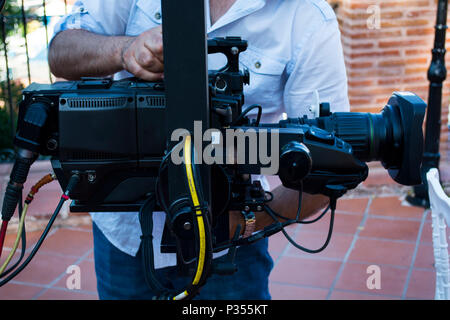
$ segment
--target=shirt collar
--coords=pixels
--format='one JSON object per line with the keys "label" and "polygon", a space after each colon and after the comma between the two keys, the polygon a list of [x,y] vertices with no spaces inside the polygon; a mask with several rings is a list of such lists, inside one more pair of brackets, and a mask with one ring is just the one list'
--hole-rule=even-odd
{"label": "shirt collar", "polygon": [[268,0],[237,0],[227,12],[213,25],[211,25],[210,13],[209,0],[205,0],[205,4],[207,20],[207,32],[209,33],[214,31],[220,28],[237,20],[255,12],[263,8]]}

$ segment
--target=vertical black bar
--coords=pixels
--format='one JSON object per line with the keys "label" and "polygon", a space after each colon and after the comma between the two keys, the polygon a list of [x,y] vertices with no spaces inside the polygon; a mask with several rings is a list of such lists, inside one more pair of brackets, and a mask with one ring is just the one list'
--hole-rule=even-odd
{"label": "vertical black bar", "polygon": [[[165,79],[168,132],[169,140],[173,131],[180,128],[186,129],[194,134],[194,121],[201,121],[203,130],[209,129],[210,121],[208,90],[207,45],[204,0],[183,1],[163,0],[162,5]],[[202,165],[199,170],[202,178],[205,201],[210,202],[210,170],[208,166]],[[185,187],[183,183],[173,183],[181,177],[171,177],[169,171],[170,190]],[[196,138],[202,141],[202,137],[193,137]],[[168,143],[173,146],[173,141]],[[180,194],[178,191],[173,194]]]}
{"label": "vertical black bar", "polygon": [[432,50],[432,60],[428,72],[428,79],[430,83],[427,111],[423,161],[422,166],[422,184],[418,186],[414,187],[414,197],[409,197],[408,201],[415,205],[429,207],[429,201],[426,174],[430,168],[439,168],[440,155],[439,150],[441,127],[442,91],[444,81],[447,75],[445,60],[446,48],[445,50],[446,38],[448,0],[439,0],[438,3],[436,18],[434,46]]}
{"label": "vertical black bar", "polygon": [[29,84],[31,83],[31,77],[30,64],[29,53],[27,35],[27,20],[25,12],[24,4],[24,0],[22,0],[21,5],[21,15],[23,27],[23,35],[25,43],[26,57],[27,68],[27,72]]}
{"label": "vertical black bar", "polygon": [[426,127],[424,163],[428,168],[439,168],[439,161],[440,157],[439,152],[441,125],[442,91],[443,83],[446,78],[447,70],[446,72],[445,59],[446,49],[445,49],[447,22],[447,0],[439,0],[438,5],[437,16],[435,30],[435,36],[434,47],[432,51],[432,61],[428,71],[428,78],[430,82]]}
{"label": "vertical black bar", "polygon": [[67,0],[64,0],[65,10],[65,14],[66,16],[68,12],[67,7]]}
{"label": "vertical black bar", "polygon": [[[185,129],[190,131],[197,152],[202,158],[203,143],[195,143],[198,138],[202,142],[202,133],[194,134],[194,121],[201,121],[203,130],[208,129],[210,125],[208,90],[207,49],[206,29],[204,0],[179,1],[171,0],[162,0],[164,59],[164,67],[168,132],[168,143],[170,150],[176,142],[170,141],[172,132],[177,129]],[[168,165],[168,177],[169,200],[172,204],[188,192],[183,175],[177,174],[176,167]],[[200,165],[197,168],[201,178],[201,187],[204,201],[211,207],[211,196],[210,192],[211,180],[210,166]],[[187,239],[181,242],[181,249],[185,258],[190,259],[196,257],[196,241],[188,241]],[[194,265],[181,263],[177,254],[179,271],[187,276],[194,270]]]}
{"label": "vertical black bar", "polygon": [[6,39],[6,32],[5,17],[2,15],[0,15],[1,23],[1,34],[3,45],[3,49],[5,58],[6,74],[6,83],[8,99],[10,117],[11,129],[11,139],[13,139],[15,135],[14,111],[11,86],[10,79],[9,63],[8,58],[8,53]]}

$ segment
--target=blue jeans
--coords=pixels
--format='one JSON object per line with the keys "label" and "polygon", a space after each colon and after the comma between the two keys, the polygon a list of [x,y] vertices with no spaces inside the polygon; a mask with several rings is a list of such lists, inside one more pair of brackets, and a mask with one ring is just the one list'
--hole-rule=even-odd
{"label": "blue jeans", "polygon": [[[270,295],[268,285],[268,278],[273,266],[273,261],[268,252],[268,238],[251,245],[241,247],[237,249],[235,262],[239,270],[235,274],[227,276],[221,276],[214,274],[209,278],[195,299],[204,300],[270,300]],[[93,222],[95,268],[97,277],[97,288],[100,299],[105,300],[140,300],[151,299],[155,294],[146,284],[143,272],[140,249],[136,257],[131,256],[114,247],[106,238],[98,227]],[[167,267],[157,270],[159,279],[167,281],[164,285],[182,289],[189,279],[179,276],[175,267]]]}

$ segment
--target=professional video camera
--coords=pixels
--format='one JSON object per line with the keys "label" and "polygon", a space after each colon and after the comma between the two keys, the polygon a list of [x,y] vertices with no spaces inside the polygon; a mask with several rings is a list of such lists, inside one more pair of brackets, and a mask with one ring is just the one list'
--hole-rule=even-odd
{"label": "professional video camera", "polygon": [[[31,165],[39,154],[52,156],[52,166],[62,189],[66,191],[60,204],[69,197],[73,200],[70,210],[81,212],[139,212],[142,226],[147,282],[162,295],[158,298],[180,299],[193,297],[211,272],[229,274],[236,271],[231,259],[236,246],[248,244],[281,231],[291,240],[283,228],[289,224],[300,223],[301,193],[322,194],[330,198],[331,219],[329,235],[324,246],[316,251],[297,246],[312,253],[326,248],[331,235],[336,200],[368,178],[368,161],[380,161],[395,181],[404,185],[421,184],[422,126],[426,105],[418,96],[407,92],[395,92],[380,114],[339,112],[331,114],[329,103],[320,104],[320,116],[314,119],[293,118],[270,124],[261,123],[262,107],[255,105],[244,110],[244,85],[250,82],[249,72],[239,69],[239,54],[247,49],[247,42],[237,37],[208,39],[208,53],[224,53],[229,61],[223,69],[209,72],[209,98],[211,126],[209,153],[215,160],[211,170],[214,183],[209,190],[204,190],[198,164],[204,154],[203,134],[184,130],[177,144],[171,145],[167,129],[165,86],[163,82],[145,82],[135,78],[118,81],[90,78],[69,82],[58,82],[50,85],[32,84],[23,91],[15,143],[18,149],[17,157],[6,192],[2,211],[3,219],[9,219],[15,210]],[[194,272],[193,280],[184,291],[164,288],[155,276],[151,241],[152,211],[166,211],[166,224],[161,251],[177,253],[179,264]],[[296,220],[285,217],[270,208],[271,193],[263,189],[259,181],[251,179],[251,174],[277,174],[284,186],[299,191],[300,199]],[[229,236],[228,215],[229,210],[241,211],[248,221],[254,218],[254,212],[264,212],[274,218],[274,224],[245,237],[240,236],[240,229]],[[219,265],[213,262],[211,253],[229,249],[230,262]],[[271,151],[279,165],[274,168],[264,159],[252,157],[263,149]],[[176,193],[168,188],[174,175],[181,181]],[[204,192],[211,192],[210,203],[204,200]],[[230,131],[236,135],[229,139],[224,139]],[[180,163],[174,163],[174,156],[180,156]],[[238,158],[229,157],[236,149]],[[315,221],[325,215],[326,209]],[[257,113],[250,118],[251,110]]]}

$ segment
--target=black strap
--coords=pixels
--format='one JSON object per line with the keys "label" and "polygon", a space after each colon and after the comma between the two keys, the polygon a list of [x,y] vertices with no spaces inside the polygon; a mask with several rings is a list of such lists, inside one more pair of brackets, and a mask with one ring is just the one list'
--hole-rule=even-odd
{"label": "black strap", "polygon": [[144,276],[147,284],[151,289],[157,292],[159,296],[170,296],[170,291],[160,283],[156,276],[156,273],[154,265],[154,257],[153,244],[152,242],[153,238],[152,234],[153,228],[153,214],[156,204],[156,198],[153,193],[145,202],[141,208],[139,214],[139,219],[141,226],[142,233],[141,240],[142,260],[144,272]]}

